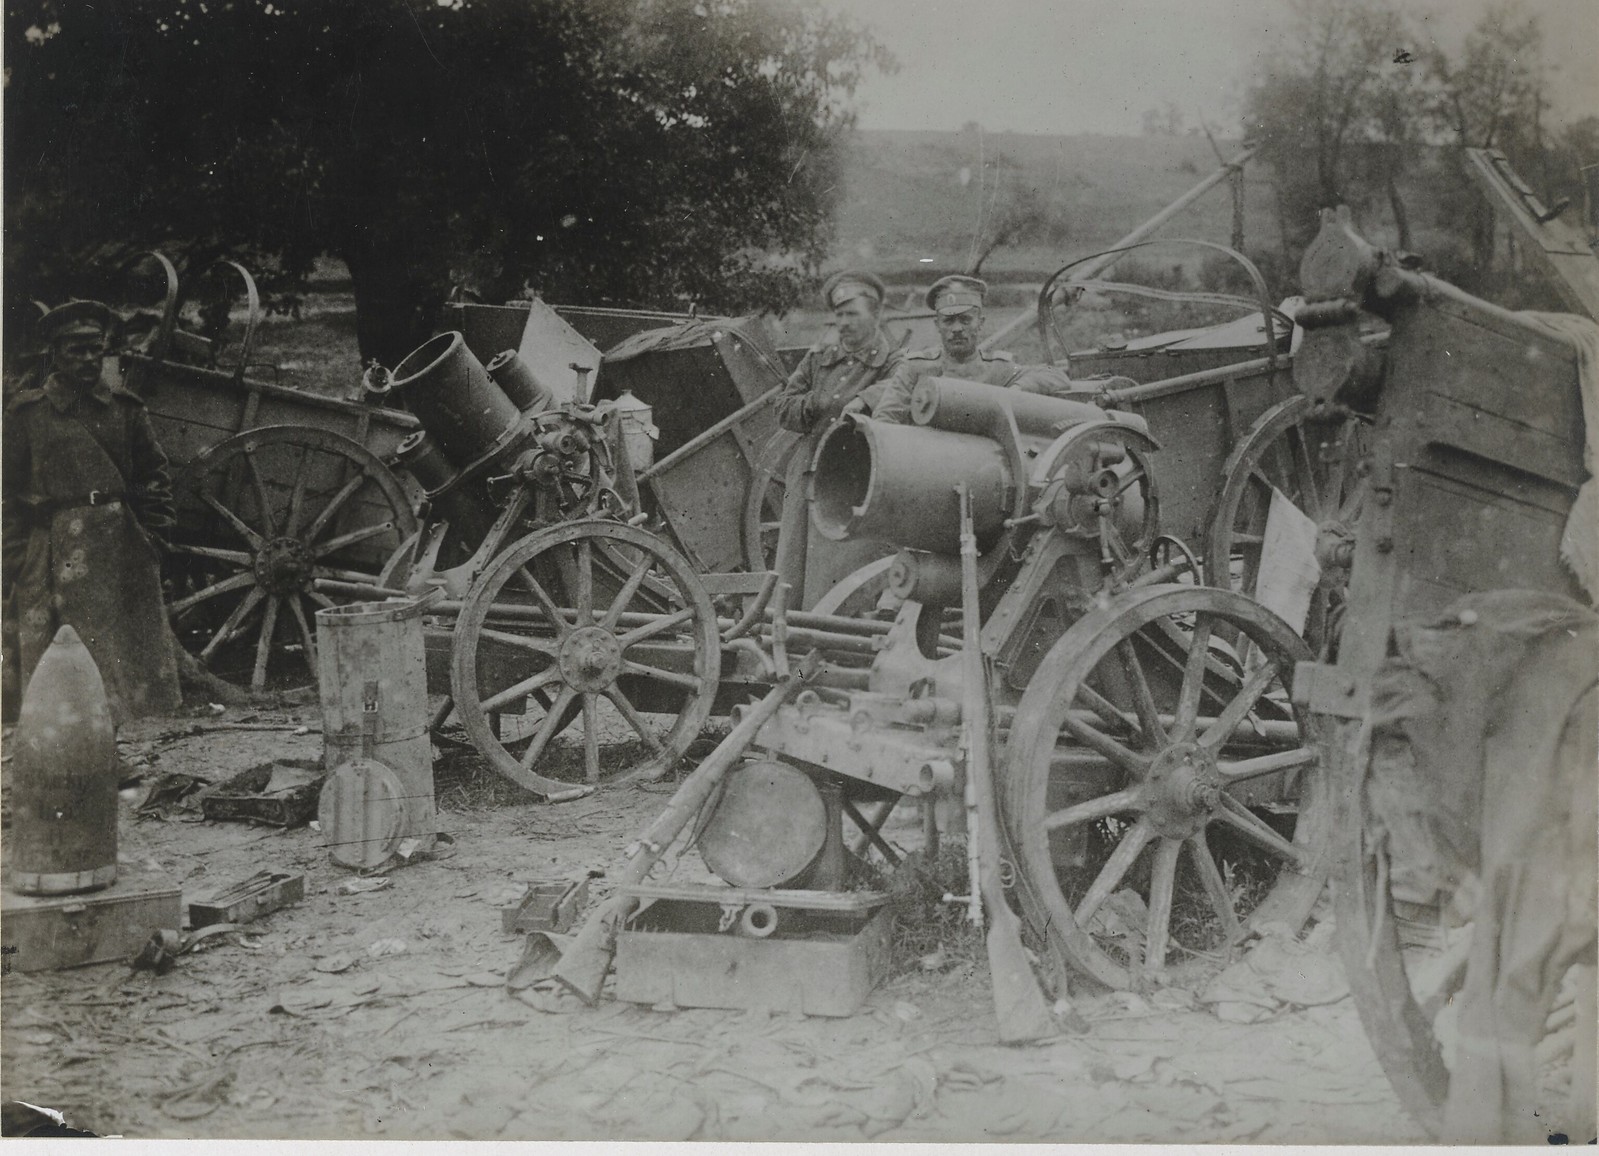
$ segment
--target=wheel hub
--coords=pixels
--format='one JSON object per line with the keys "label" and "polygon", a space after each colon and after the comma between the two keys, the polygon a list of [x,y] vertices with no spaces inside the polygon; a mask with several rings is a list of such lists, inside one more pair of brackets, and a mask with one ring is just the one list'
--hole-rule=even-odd
{"label": "wheel hub", "polygon": [[308,589],[314,562],[307,548],[297,538],[281,537],[267,541],[256,556],[253,567],[259,585],[269,594],[280,595]]}
{"label": "wheel hub", "polygon": [[588,692],[602,690],[613,684],[622,670],[622,650],[616,638],[610,631],[598,626],[588,626],[574,629],[560,647],[558,662],[564,681],[575,690]]}
{"label": "wheel hub", "polygon": [[1157,832],[1166,837],[1183,838],[1200,830],[1220,804],[1223,784],[1213,757],[1195,743],[1181,743],[1162,751],[1154,760],[1146,783],[1148,815]]}

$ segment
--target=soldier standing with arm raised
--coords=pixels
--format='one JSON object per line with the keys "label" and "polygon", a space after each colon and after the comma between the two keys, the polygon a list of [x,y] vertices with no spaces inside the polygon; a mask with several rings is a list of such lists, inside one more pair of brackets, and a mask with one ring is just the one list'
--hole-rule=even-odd
{"label": "soldier standing with arm raised", "polygon": [[162,606],[159,566],[163,537],[176,523],[166,458],[156,441],[142,400],[106,381],[102,374],[108,339],[115,326],[115,314],[99,301],[72,301],[49,312],[37,324],[49,350],[47,372],[40,386],[20,390],[6,408],[3,432],[3,571],[7,617],[15,623],[22,687],[61,624],[71,624],[88,647],[101,674],[115,721],[175,711],[181,703],[174,642]]}

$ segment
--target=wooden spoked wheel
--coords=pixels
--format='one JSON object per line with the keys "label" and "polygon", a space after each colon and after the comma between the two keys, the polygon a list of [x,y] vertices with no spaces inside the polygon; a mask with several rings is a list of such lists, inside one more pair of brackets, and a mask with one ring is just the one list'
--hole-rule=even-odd
{"label": "wooden spoked wheel", "polygon": [[[1539,912],[1508,909],[1500,915],[1500,944],[1514,933],[1514,948],[1474,944],[1477,919],[1464,923],[1453,893],[1440,892],[1427,904],[1416,904],[1415,884],[1396,863],[1402,852],[1366,807],[1372,752],[1359,720],[1338,723],[1328,743],[1330,771],[1339,783],[1334,858],[1337,937],[1351,991],[1368,1038],[1403,1107],[1435,1138],[1452,1143],[1543,1143],[1562,1132],[1572,1144],[1592,1143],[1596,1127],[1596,969],[1592,895],[1574,911],[1552,884],[1566,872],[1592,871],[1592,768],[1595,764],[1599,689],[1589,689],[1567,717],[1557,748],[1556,766],[1576,768],[1588,794],[1587,809],[1573,800],[1571,825],[1590,824],[1586,853],[1552,838],[1526,850],[1522,868],[1540,881],[1529,886],[1530,899],[1564,906],[1559,943],[1541,941]],[[1450,1100],[1473,1007],[1491,1009],[1496,1044],[1507,1061],[1504,1092],[1482,1086],[1483,1072],[1464,1086],[1466,1102],[1493,1097],[1497,1112],[1469,1102],[1465,1113],[1451,1113]],[[1480,888],[1475,904],[1492,903],[1488,888]],[[1540,942],[1552,949],[1540,959]]]}
{"label": "wooden spoked wheel", "polygon": [[[1280,620],[1239,594],[1200,587],[1164,584],[1125,592],[1081,618],[1056,641],[1030,681],[1016,711],[1007,754],[1005,809],[1034,921],[1068,963],[1106,985],[1124,989],[1165,982],[1168,965],[1189,954],[1225,959],[1255,926],[1271,920],[1301,926],[1323,886],[1328,800],[1306,723],[1286,695],[1295,663],[1309,657],[1303,642]],[[1244,670],[1218,634],[1223,627],[1250,640],[1257,665]]]}
{"label": "wooden spoked wheel", "polygon": [[373,584],[385,561],[418,527],[409,497],[397,477],[374,454],[349,438],[317,427],[267,426],[230,437],[199,454],[181,471],[174,489],[181,516],[168,561],[170,619],[182,644],[218,677],[256,691],[303,686],[316,680],[314,611],[344,601],[316,590],[317,579]]}
{"label": "wooden spoked wheel", "polygon": [[535,770],[559,762],[552,741],[575,720],[581,722],[582,774],[590,782],[626,773],[635,778],[656,779],[672,768],[709,717],[719,680],[721,653],[715,611],[706,590],[682,556],[648,531],[607,520],[582,520],[534,532],[505,549],[476,580],[466,596],[455,631],[451,688],[457,714],[471,741],[497,771],[530,790],[546,796],[571,786]]}
{"label": "wooden spoked wheel", "polygon": [[1324,654],[1335,635],[1353,549],[1354,532],[1366,489],[1359,466],[1365,450],[1365,421],[1354,416],[1313,417],[1310,400],[1301,396],[1282,401],[1263,414],[1235,447],[1225,463],[1223,487],[1210,522],[1205,559],[1205,577],[1213,585],[1255,596],[1261,572],[1263,543],[1274,491],[1280,493],[1317,526],[1316,554],[1323,574],[1311,601],[1304,632],[1314,651]]}

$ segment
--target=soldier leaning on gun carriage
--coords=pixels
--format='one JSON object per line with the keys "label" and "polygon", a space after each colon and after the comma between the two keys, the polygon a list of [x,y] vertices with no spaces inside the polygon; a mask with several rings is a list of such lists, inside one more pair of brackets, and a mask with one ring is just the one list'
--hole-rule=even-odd
{"label": "soldier leaning on gun carriage", "polygon": [[1012,353],[982,350],[979,344],[988,285],[976,277],[952,275],[938,280],[928,291],[924,301],[934,312],[941,345],[907,353],[891,376],[871,413],[875,419],[902,424],[910,424],[910,397],[918,381],[925,377],[950,377],[1052,395],[1069,393],[1073,386],[1065,373],[1054,366],[1017,366]]}
{"label": "soldier leaning on gun carriage", "polygon": [[3,499],[0,503],[8,676],[20,676],[17,695],[61,624],[72,624],[95,657],[117,723],[142,715],[172,713],[181,703],[175,649],[163,610],[159,570],[160,538],[176,521],[165,456],[155,439],[142,400],[108,382],[102,374],[108,340],[117,325],[113,311],[97,301],[72,301],[44,314],[36,327],[48,349],[42,382],[19,390],[6,407],[3,436]]}
{"label": "soldier leaning on gun carriage", "polygon": [[813,345],[795,369],[775,404],[781,427],[807,435],[794,450],[786,472],[777,569],[806,594],[803,604],[808,609],[835,582],[882,553],[874,544],[843,544],[823,541],[809,525],[806,481],[817,435],[845,412],[874,412],[887,378],[900,362],[901,352],[880,326],[886,288],[881,280],[870,273],[851,270],[837,273],[823,284],[823,298],[832,312],[838,331],[838,341]]}

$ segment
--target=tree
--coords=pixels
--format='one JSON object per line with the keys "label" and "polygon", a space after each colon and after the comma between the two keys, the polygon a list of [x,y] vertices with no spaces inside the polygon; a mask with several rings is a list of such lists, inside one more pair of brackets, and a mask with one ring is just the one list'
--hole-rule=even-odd
{"label": "tree", "polygon": [[972,276],[980,276],[983,265],[994,252],[1006,246],[1034,241],[1058,245],[1065,242],[1070,232],[1047,198],[1033,185],[1012,181],[1004,191],[997,191],[988,210],[986,223],[980,230],[973,248],[975,253],[966,271]]}
{"label": "tree", "polygon": [[[1466,39],[1457,62],[1437,49],[1428,54],[1428,66],[1437,86],[1432,105],[1433,120],[1450,141],[1457,170],[1464,175],[1466,148],[1498,148],[1524,173],[1548,178],[1546,141],[1543,127],[1545,76],[1540,22],[1517,1],[1492,4]],[[1492,264],[1495,234],[1494,208],[1472,183],[1464,179],[1447,192],[1447,209],[1467,229],[1478,270],[1487,270]]]}
{"label": "tree", "polygon": [[1406,246],[1411,228],[1398,183],[1417,131],[1420,105],[1414,94],[1419,69],[1403,49],[1410,39],[1404,20],[1383,0],[1294,0],[1281,44],[1268,69],[1245,94],[1245,134],[1261,146],[1262,159],[1272,169],[1284,255],[1293,260],[1315,230],[1316,209],[1346,202],[1358,210],[1381,188]]}
{"label": "tree", "polygon": [[290,290],[324,251],[348,263],[357,300],[360,353],[392,364],[425,336],[449,285],[465,280],[502,299],[528,284],[552,298],[627,305],[785,308],[809,285],[829,243],[842,142],[854,124],[849,99],[866,70],[893,62],[856,23],[809,0],[241,0],[136,0],[69,7],[51,0],[16,0],[6,8],[6,298],[83,294],[88,273],[139,247],[173,249],[191,271],[227,254],[266,271],[269,289]]}

